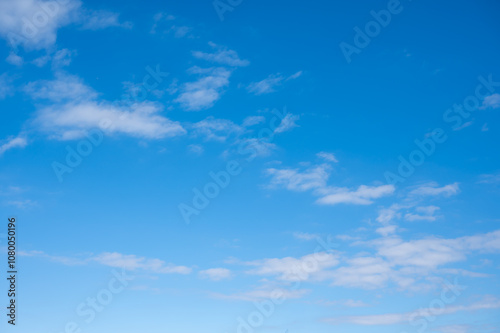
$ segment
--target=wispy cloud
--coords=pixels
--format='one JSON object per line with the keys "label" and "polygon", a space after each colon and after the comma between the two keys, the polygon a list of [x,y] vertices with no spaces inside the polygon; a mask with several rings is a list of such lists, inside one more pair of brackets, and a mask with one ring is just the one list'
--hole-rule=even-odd
{"label": "wispy cloud", "polygon": [[231,71],[222,67],[203,69],[199,67],[194,67],[189,70],[189,73],[201,76],[195,81],[186,83],[181,86],[179,96],[174,100],[183,108],[188,111],[198,111],[212,107],[216,101],[220,99],[225,87],[229,86],[229,78],[231,74]]}
{"label": "wispy cloud", "polygon": [[232,275],[231,271],[229,269],[223,268],[213,268],[211,269],[203,270],[199,272],[199,276],[202,278],[209,279],[213,281],[218,281],[226,279],[229,279]]}
{"label": "wispy cloud", "polygon": [[292,191],[313,191],[313,194],[320,197],[315,203],[326,205],[347,204],[367,205],[372,204],[374,199],[376,199],[393,194],[395,190],[394,185],[388,185],[372,186],[362,185],[355,189],[351,189],[344,187],[333,187],[326,185],[332,169],[331,165],[325,163],[319,165],[313,166],[303,171],[299,169],[283,168],[269,168],[265,171],[267,175],[271,177],[269,188],[275,188],[282,187]]}
{"label": "wispy cloud", "polygon": [[304,240],[309,241],[317,239],[320,237],[318,234],[314,234],[301,232],[294,232],[293,234],[294,238],[301,240]]}
{"label": "wispy cloud", "polygon": [[333,254],[324,252],[320,252],[297,258],[292,257],[280,258],[275,258],[246,262],[245,265],[254,266],[257,268],[247,271],[247,274],[267,276],[277,276],[277,280],[288,281],[305,281],[311,279],[321,279],[324,270],[338,265],[339,261],[337,256]]}
{"label": "wispy cloud", "polygon": [[500,107],[500,94],[496,93],[486,97],[483,101],[482,106],[481,108],[484,109],[488,108],[495,109]]}
{"label": "wispy cloud", "polygon": [[233,67],[242,67],[247,66],[251,63],[247,60],[240,59],[236,51],[229,49],[226,47],[218,45],[212,42],[209,42],[210,47],[215,51],[211,53],[207,53],[199,51],[193,51],[193,56],[196,58],[206,60],[210,62],[215,63],[221,65],[225,65]]}
{"label": "wispy cloud", "polygon": [[373,199],[376,199],[393,194],[396,188],[392,185],[371,186],[361,185],[355,191],[347,188],[333,188],[322,190],[324,196],[317,200],[318,204],[333,205],[342,203],[349,204],[368,205],[373,203]]}
{"label": "wispy cloud", "polygon": [[249,127],[265,122],[265,117],[263,116],[249,116],[244,119],[242,126],[245,127]]}
{"label": "wispy cloud", "polygon": [[225,119],[217,119],[211,116],[210,116],[205,119],[201,121],[195,123],[191,125],[193,135],[202,137],[208,141],[213,140],[222,142],[226,141],[229,136],[233,134],[238,134],[242,133],[243,129],[232,121]]}
{"label": "wispy cloud", "polygon": [[439,196],[441,195],[447,197],[454,195],[459,193],[460,189],[459,188],[459,184],[455,183],[447,185],[440,187],[435,183],[428,183],[417,188],[411,191],[409,195],[420,196]]}
{"label": "wispy cloud", "polygon": [[281,86],[283,82],[296,79],[302,75],[302,71],[300,71],[287,77],[280,74],[272,74],[263,80],[251,83],[247,86],[247,90],[251,93],[257,95],[261,95],[271,93],[276,91],[277,87]]}
{"label": "wispy cloud", "polygon": [[0,146],[0,156],[1,156],[8,150],[15,148],[23,148],[27,146],[27,140],[25,137],[19,136],[17,137],[12,137],[7,139],[2,142],[3,141],[0,141],[1,145]]}
{"label": "wispy cloud", "polygon": [[416,310],[412,312],[400,313],[394,313],[371,315],[349,316],[325,319],[332,324],[344,323],[348,323],[371,326],[376,325],[392,325],[406,322],[408,323],[417,318],[429,318],[429,316],[437,316],[451,314],[459,312],[466,312],[478,310],[496,309],[500,308],[500,300],[494,297],[486,296],[483,300],[467,305],[458,305],[454,306],[450,305],[444,308],[424,308]]}
{"label": "wispy cloud", "polygon": [[285,115],[285,116],[281,121],[280,125],[273,131],[276,133],[280,133],[288,131],[298,126],[296,123],[300,117],[298,115],[294,115],[289,113]]}
{"label": "wispy cloud", "polygon": [[301,172],[299,169],[284,169],[270,168],[265,171],[267,175],[271,176],[270,187],[272,188],[283,187],[289,190],[296,191],[304,191],[326,187],[326,184],[329,177],[330,166],[326,164],[315,166]]}
{"label": "wispy cloud", "polygon": [[134,255],[128,255],[115,252],[104,252],[97,255],[89,256],[84,258],[57,256],[49,255],[41,251],[22,251],[19,253],[21,256],[38,257],[46,259],[66,265],[87,265],[91,263],[97,263],[105,266],[124,269],[132,271],[142,270],[142,271],[161,274],[190,274],[192,270],[190,267],[168,264],[164,261],[159,259],[142,257]]}
{"label": "wispy cloud", "polygon": [[0,100],[3,99],[8,96],[12,95],[14,91],[14,89],[12,85],[12,78],[10,77],[5,73],[0,75]]}
{"label": "wispy cloud", "polygon": [[329,162],[333,162],[337,163],[338,161],[334,154],[332,153],[324,152],[320,152],[316,154],[318,157],[323,159]]}
{"label": "wispy cloud", "polygon": [[[96,30],[114,26],[123,27],[130,27],[130,23],[120,23],[118,20],[118,14],[110,12],[89,10],[91,9],[82,8],[82,2],[78,0],[56,1],[51,2],[40,0],[20,0],[16,1],[0,1],[0,36],[7,40],[12,47],[16,47],[21,45],[28,50],[48,49],[56,43],[57,37],[57,31],[61,28],[74,23],[78,24],[82,29],[89,29]],[[40,17],[41,13],[47,17],[42,24],[35,22],[33,18]],[[45,13],[50,12],[50,16]],[[27,25],[30,29],[25,29]]]}

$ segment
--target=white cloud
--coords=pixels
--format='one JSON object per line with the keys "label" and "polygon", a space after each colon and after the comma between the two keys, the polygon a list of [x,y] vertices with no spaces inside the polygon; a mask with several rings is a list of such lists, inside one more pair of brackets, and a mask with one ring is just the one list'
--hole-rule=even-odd
{"label": "white cloud", "polygon": [[39,67],[43,67],[50,61],[52,61],[52,70],[58,70],[65,66],[69,66],[72,60],[72,57],[78,52],[67,49],[58,50],[53,54],[48,53],[33,60],[32,62],[35,66]]}
{"label": "white cloud", "polygon": [[423,215],[408,213],[406,214],[405,215],[405,220],[412,222],[415,221],[431,221],[431,222],[436,220],[436,217],[434,216],[427,215]]}
{"label": "white cloud", "polygon": [[22,45],[28,50],[36,50],[50,48],[56,43],[57,37],[57,32],[59,28],[75,23],[81,24],[83,29],[99,29],[111,26],[129,26],[129,24],[122,24],[118,22],[118,15],[114,13],[99,11],[86,10],[81,8],[82,2],[79,0],[55,1],[37,0],[20,0],[12,1],[4,0],[0,2],[0,36],[7,40],[13,48]]}
{"label": "white cloud", "polygon": [[204,150],[203,146],[195,144],[191,144],[188,146],[188,150],[192,153],[198,155],[199,155],[203,154]]}
{"label": "white cloud", "polygon": [[288,131],[295,127],[299,127],[297,126],[296,122],[299,118],[299,116],[288,113],[282,119],[279,126],[275,129],[274,133],[280,133]]}
{"label": "white cloud", "polygon": [[149,139],[158,139],[186,134],[183,127],[177,122],[172,121],[160,115],[162,108],[160,104],[149,102],[134,103],[129,105],[112,104],[106,101],[96,101],[97,94],[77,77],[64,74],[57,74],[55,81],[40,81],[29,83],[24,90],[34,99],[45,99],[55,103],[48,106],[40,106],[33,124],[40,130],[48,133],[56,139],[69,140],[83,137],[89,129],[99,128],[106,134],[124,134],[134,137]]}
{"label": "white cloud", "polygon": [[84,259],[66,257],[62,256],[57,256],[49,255],[45,253],[42,251],[19,251],[18,255],[25,257],[38,257],[46,259],[55,262],[65,265],[70,266],[83,265],[87,264],[88,260]]}
{"label": "white cloud", "polygon": [[333,205],[343,203],[349,204],[368,205],[373,203],[373,199],[375,199],[390,195],[394,193],[395,189],[396,188],[392,185],[370,186],[362,185],[355,190],[350,190],[347,188],[331,188],[323,192],[330,192],[316,201],[320,204]]}
{"label": "white cloud", "polygon": [[120,22],[119,18],[119,14],[102,10],[97,11],[84,11],[79,15],[83,15],[82,23],[83,21],[82,27],[83,29],[94,30],[98,30],[106,28],[111,27],[132,28],[132,24],[129,22]]}
{"label": "white cloud", "polygon": [[265,117],[261,116],[249,116],[244,119],[242,126],[244,127],[248,127],[252,126],[265,122]]}
{"label": "white cloud", "polygon": [[209,45],[214,49],[214,53],[206,53],[199,51],[194,51],[192,55],[196,58],[206,60],[210,62],[233,67],[242,67],[247,66],[250,64],[248,60],[244,60],[240,59],[236,51],[228,49],[228,48],[218,45],[214,43],[210,42]]}
{"label": "white cloud", "polygon": [[500,94],[496,93],[489,96],[488,96],[483,100],[482,109],[490,108],[495,109],[500,107]]}
{"label": "white cloud", "polygon": [[222,119],[216,119],[210,116],[205,119],[191,125],[192,130],[194,135],[203,137],[207,140],[224,141],[232,134],[238,134],[242,132],[242,128],[237,125],[230,120]]}
{"label": "white cloud", "polygon": [[[466,312],[480,310],[496,309],[500,308],[500,300],[490,296],[486,296],[480,301],[467,305],[449,305],[443,308],[429,307],[431,308],[422,308],[412,312],[402,313],[395,313],[371,315],[351,316],[332,318],[328,319],[327,321],[335,324],[344,322],[361,325],[392,325],[402,323],[416,322],[420,318],[428,318],[436,316],[451,314],[459,312]],[[461,332],[456,330],[448,330],[448,332]]]}
{"label": "white cloud", "polygon": [[174,37],[177,38],[181,38],[187,36],[193,29],[193,28],[186,26],[179,26],[173,25],[170,30],[174,32]]}
{"label": "white cloud", "polygon": [[287,81],[295,79],[301,76],[302,72],[300,71],[288,77],[286,77],[280,74],[271,74],[266,78],[260,81],[251,83],[247,86],[247,90],[251,93],[258,95],[266,94],[270,93],[275,92],[277,87],[281,85],[285,81]]}
{"label": "white cloud", "polygon": [[284,77],[277,75],[270,75],[270,76],[263,80],[262,81],[254,82],[248,85],[247,90],[252,93],[256,95],[260,95],[269,93],[277,91],[275,89],[276,85],[277,87],[284,79]]}
{"label": "white cloud", "polygon": [[289,81],[287,80],[293,80],[299,78],[301,75],[302,77],[303,72],[301,71],[299,71],[291,75],[285,80]]}
{"label": "white cloud", "polygon": [[52,64],[53,68],[58,68],[68,66],[71,62],[72,58],[76,53],[76,51],[72,51],[68,49],[63,49],[59,50],[53,55],[52,60]]}
{"label": "white cloud", "polygon": [[188,111],[198,111],[212,107],[214,104],[220,97],[223,92],[223,89],[229,85],[229,78],[232,72],[222,67],[216,68],[202,69],[198,67],[193,67],[188,71],[193,74],[199,74],[201,77],[197,80],[193,82],[189,82],[182,85],[180,95],[176,98],[175,102],[179,103],[182,107]]}
{"label": "white cloud", "polygon": [[[39,49],[46,48],[55,44],[57,36],[57,30],[61,27],[70,24],[76,20],[76,13],[80,8],[81,2],[77,0],[69,0],[62,3],[54,1],[30,0],[20,0],[16,1],[0,1],[0,36],[8,40],[13,47],[18,46],[20,44],[29,49]],[[33,22],[39,22],[36,26]]]}
{"label": "white cloud", "polygon": [[302,172],[297,169],[280,169],[270,168],[266,170],[266,174],[271,176],[270,187],[283,187],[289,190],[296,191],[305,191],[320,188],[324,188],[329,177],[330,166],[325,164],[323,165],[315,166]]}
{"label": "white cloud", "polygon": [[455,183],[447,185],[440,187],[435,183],[430,183],[419,187],[410,192],[410,195],[421,196],[437,196],[442,195],[446,197],[459,193],[459,184]]}
{"label": "white cloud", "polygon": [[393,265],[408,266],[416,266],[428,268],[435,268],[442,265],[463,260],[466,258],[462,247],[460,247],[456,240],[439,239],[431,238],[409,241],[405,242],[396,237],[392,237],[373,242],[377,245],[377,253]]}
{"label": "white cloud", "polygon": [[11,64],[16,66],[20,66],[22,65],[24,61],[22,57],[21,57],[15,53],[14,52],[10,52],[8,57],[6,59],[7,62]]}
{"label": "white cloud", "polygon": [[249,262],[245,264],[252,266],[256,266],[257,268],[247,271],[248,274],[257,275],[276,275],[278,280],[287,281],[305,281],[311,279],[321,279],[325,269],[335,266],[339,263],[339,261],[336,255],[324,252],[317,253],[306,255],[300,258],[295,258],[291,257],[266,259]]}
{"label": "white cloud", "polygon": [[89,259],[103,265],[117,268],[121,268],[134,271],[139,269],[156,273],[167,274],[177,273],[178,274],[190,274],[192,269],[185,266],[176,266],[171,264],[167,264],[163,261],[159,259],[151,259],[143,257],[139,257],[134,255],[126,255],[114,252],[112,253],[106,252]]}
{"label": "white cloud", "polygon": [[18,200],[8,201],[7,204],[8,205],[17,207],[19,209],[25,209],[36,206],[39,204],[35,201],[31,201],[33,200],[25,199],[27,200]]}
{"label": "white cloud", "polygon": [[364,302],[359,300],[346,299],[348,300],[334,300],[336,301],[321,300],[314,303],[316,304],[326,306],[333,306],[346,307],[353,308],[362,307],[366,307],[369,305]]}
{"label": "white cloud", "polygon": [[271,177],[269,188],[282,187],[294,191],[304,191],[313,190],[313,194],[320,197],[315,203],[327,205],[334,205],[343,203],[363,205],[368,205],[373,203],[373,199],[376,199],[393,194],[396,188],[392,185],[371,186],[361,185],[355,190],[351,190],[347,188],[335,187],[328,187],[327,183],[332,167],[328,164],[321,164],[309,168],[304,171],[298,169],[282,168],[284,169],[270,168],[265,171],[267,175]]}
{"label": "white cloud", "polygon": [[418,207],[415,209],[418,214],[412,213],[407,213],[405,216],[405,220],[410,221],[435,221],[437,217],[433,215],[437,212],[440,208],[436,206],[424,206],[422,207]]}
{"label": "white cloud", "polygon": [[190,267],[168,264],[162,260],[136,256],[137,255],[127,255],[115,252],[106,252],[85,258],[74,258],[70,257],[54,256],[46,254],[42,251],[22,251],[18,254],[22,256],[39,257],[44,258],[66,265],[86,265],[90,263],[97,263],[105,266],[124,269],[134,271],[141,270],[154,273],[163,274],[190,274],[192,270]]}
{"label": "white cloud", "polygon": [[397,219],[401,217],[401,215],[398,211],[402,208],[400,205],[394,204],[387,208],[381,209],[377,218],[376,217],[377,222],[382,223],[380,224],[386,225],[391,222],[395,219]]}
{"label": "white cloud", "polygon": [[153,18],[155,23],[153,25],[150,31],[151,34],[156,34],[159,27],[161,26],[160,33],[172,33],[175,38],[180,38],[187,37],[191,38],[195,37],[190,33],[194,30],[192,27],[185,25],[179,25],[172,22],[176,20],[176,17],[172,15],[160,12],[160,13],[155,14]]}
{"label": "white cloud", "polygon": [[320,152],[316,154],[318,157],[330,162],[338,163],[338,161],[334,154],[326,152]]}
{"label": "white cloud", "polygon": [[496,184],[500,183],[500,173],[495,173],[497,174],[484,174],[480,176],[479,175],[479,179],[478,183],[483,184]]}
{"label": "white cloud", "polygon": [[27,144],[27,139],[23,137],[19,136],[17,137],[13,137],[9,138],[3,142],[0,146],[0,156],[2,155],[8,150],[15,148],[24,148]]}
{"label": "white cloud", "polygon": [[34,99],[43,99],[55,102],[68,101],[77,101],[95,99],[98,95],[93,89],[84,84],[83,80],[78,77],[61,72],[57,72],[55,80],[41,80],[28,83],[23,90]]}
{"label": "white cloud", "polygon": [[96,128],[100,128],[105,134],[123,134],[138,138],[151,139],[161,139],[163,138],[183,135],[187,132],[179,123],[159,115],[162,109],[159,104],[149,102],[135,103],[129,106],[116,106],[106,102],[87,101],[83,101],[79,103],[73,103],[69,102],[63,105],[46,107],[39,110],[35,123],[39,126],[42,131],[50,133],[55,138],[61,140],[71,140],[84,137],[87,131]]}
{"label": "white cloud", "polygon": [[0,75],[0,100],[4,98],[13,94],[12,78],[11,78],[5,73]]}
{"label": "white cloud", "polygon": [[241,139],[236,142],[240,147],[244,147],[245,152],[250,152],[252,153],[251,157],[257,157],[270,156],[273,151],[277,149],[277,146],[273,143],[269,142],[265,139],[253,138],[244,138],[246,139]]}
{"label": "white cloud", "polygon": [[500,230],[489,233],[462,237],[454,239],[426,238],[408,241],[404,241],[396,236],[385,237],[367,243],[375,248],[376,252],[369,256],[365,251],[362,257],[344,259],[347,265],[343,265],[330,274],[334,285],[370,289],[385,287],[391,281],[397,284],[401,289],[410,289],[414,287],[420,278],[429,278],[432,272],[436,273],[459,274],[474,277],[484,277],[484,274],[469,272],[462,270],[452,270],[448,269],[444,271],[438,267],[465,260],[469,252],[476,251],[486,253],[500,253]]}
{"label": "white cloud", "polygon": [[470,331],[470,326],[468,325],[450,325],[446,326],[443,326],[436,328],[440,333],[469,333]]}
{"label": "white cloud", "polygon": [[332,284],[335,286],[343,286],[367,289],[374,289],[383,286],[392,277],[393,273],[391,266],[389,263],[381,258],[375,257],[359,257],[347,260],[347,265],[339,268],[332,272],[331,276],[333,280]]}
{"label": "white cloud", "polygon": [[214,268],[205,270],[199,272],[200,277],[212,280],[213,281],[219,281],[221,280],[230,278],[232,274],[230,270],[229,269],[221,268]]}
{"label": "white cloud", "polygon": [[288,289],[281,287],[275,287],[265,286],[248,292],[238,293],[233,294],[229,295],[219,294],[213,294],[213,297],[220,299],[233,300],[240,300],[253,302],[265,299],[266,300],[274,299],[282,301],[283,300],[296,299],[300,298],[304,296],[311,291],[303,289],[294,290]]}
{"label": "white cloud", "polygon": [[293,233],[293,235],[296,239],[310,241],[310,240],[314,240],[319,238],[319,236],[318,234],[314,234],[301,232],[297,232]]}

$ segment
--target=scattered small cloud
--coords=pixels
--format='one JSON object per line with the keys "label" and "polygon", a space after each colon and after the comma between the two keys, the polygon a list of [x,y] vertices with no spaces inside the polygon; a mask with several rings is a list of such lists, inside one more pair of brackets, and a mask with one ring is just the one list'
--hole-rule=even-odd
{"label": "scattered small cloud", "polygon": [[1,141],[0,142],[0,156],[1,156],[7,151],[14,148],[22,148],[26,147],[28,142],[26,138],[22,136],[19,136],[15,137],[11,137],[5,140]]}
{"label": "scattered small cloud", "polygon": [[298,115],[294,115],[289,113],[285,115],[285,116],[281,121],[280,125],[274,130],[274,133],[280,133],[288,131],[295,127],[299,127],[298,126],[295,121],[298,121],[300,117]]}
{"label": "scattered small cloud", "polygon": [[189,70],[189,73],[201,76],[195,81],[186,83],[181,86],[179,95],[174,101],[178,103],[187,111],[199,111],[205,109],[211,108],[221,96],[225,87],[229,86],[229,78],[232,72],[227,69],[221,67],[204,69],[198,67],[194,67]]}
{"label": "scattered small cloud", "polygon": [[11,51],[6,59],[6,61],[10,64],[17,66],[22,66],[24,62],[23,58]]}
{"label": "scattered small cloud", "polygon": [[486,109],[488,108],[495,109],[500,107],[500,94],[496,93],[486,97],[483,101],[481,108],[482,109]]}
{"label": "scattered small cloud", "polygon": [[242,67],[247,66],[251,63],[247,60],[240,59],[236,51],[229,49],[226,47],[218,45],[212,42],[209,42],[210,47],[215,51],[211,53],[207,53],[199,51],[194,51],[193,56],[198,59],[202,59],[207,61],[221,65],[225,65],[233,67]]}
{"label": "scattered small cloud", "polygon": [[35,201],[31,201],[33,200],[25,199],[27,200],[18,200],[8,201],[6,204],[10,206],[13,206],[19,209],[28,209],[36,206],[39,204]]}
{"label": "scattered small cloud", "polygon": [[188,145],[188,151],[193,154],[198,155],[202,155],[204,151],[204,150],[203,146],[196,144],[192,144]]}
{"label": "scattered small cloud", "polygon": [[225,268],[213,268],[211,269],[203,270],[198,273],[200,277],[205,279],[209,279],[213,281],[218,281],[227,279],[231,278],[232,274],[230,270]]}
{"label": "scattered small cloud", "polygon": [[294,232],[293,234],[294,238],[301,240],[309,241],[317,239],[320,237],[318,234],[314,234],[301,232]]}
{"label": "scattered small cloud", "polygon": [[265,117],[263,116],[249,116],[244,119],[242,126],[245,127],[250,127],[265,122]]}
{"label": "scattered small cloud", "polygon": [[373,199],[376,199],[393,194],[396,188],[392,185],[386,185],[374,186],[361,185],[355,191],[347,188],[332,188],[323,190],[323,196],[317,200],[317,203],[325,205],[347,204],[368,205],[373,203]]}
{"label": "scattered small cloud", "polygon": [[410,195],[423,197],[426,196],[443,196],[447,197],[458,194],[460,191],[458,182],[440,187],[436,183],[432,182],[434,183],[429,183],[418,187],[410,192]]}
{"label": "scattered small cloud", "polygon": [[261,95],[270,93],[275,92],[277,87],[281,86],[283,82],[296,79],[302,75],[302,71],[300,71],[287,77],[280,74],[271,74],[266,78],[260,81],[250,83],[247,87],[248,92],[252,93],[256,95]]}
{"label": "scattered small cloud", "polygon": [[338,163],[338,161],[334,154],[326,152],[320,152],[316,154],[318,157],[330,162]]}

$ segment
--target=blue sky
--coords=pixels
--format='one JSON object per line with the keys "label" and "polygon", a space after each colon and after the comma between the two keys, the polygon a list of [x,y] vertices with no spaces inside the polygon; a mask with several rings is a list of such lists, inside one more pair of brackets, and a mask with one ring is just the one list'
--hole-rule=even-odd
{"label": "blue sky", "polygon": [[318,2],[239,0],[159,2],[0,0],[0,204],[6,224],[0,232],[1,250],[6,253],[7,216],[18,220],[19,272],[18,321],[15,329],[2,320],[3,332],[209,332],[265,333],[284,332],[405,332],[478,333],[499,331],[500,290],[498,284],[500,241],[500,158],[498,154],[500,131],[499,3],[495,1],[394,1]]}

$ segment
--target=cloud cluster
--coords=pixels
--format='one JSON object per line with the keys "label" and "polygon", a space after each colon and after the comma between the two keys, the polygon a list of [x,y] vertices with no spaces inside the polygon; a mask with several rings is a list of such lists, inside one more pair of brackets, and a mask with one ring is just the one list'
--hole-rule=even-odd
{"label": "cloud cluster", "polygon": [[[394,185],[386,185],[372,186],[362,185],[355,189],[351,189],[344,187],[333,187],[326,185],[332,169],[331,165],[324,163],[322,164],[313,166],[302,171],[298,169],[284,168],[269,168],[264,172],[271,177],[269,187],[274,188],[282,187],[292,191],[312,191],[314,195],[319,196],[316,203],[326,205],[346,204],[367,205],[372,204],[374,199],[376,199],[393,194],[395,190]],[[323,158],[330,162],[336,162],[335,158],[332,154],[320,153],[319,157]]]}
{"label": "cloud cluster", "polygon": [[302,71],[300,71],[287,77],[280,74],[271,74],[266,78],[260,81],[250,83],[247,87],[247,91],[255,95],[261,95],[271,93],[276,91],[277,87],[281,86],[283,82],[296,79],[302,75]]}
{"label": "cloud cluster", "polygon": [[94,11],[82,8],[82,2],[79,0],[67,0],[63,1],[59,0],[52,1],[42,0],[27,0],[7,1],[0,1],[0,37],[6,39],[13,48],[22,46],[28,50],[33,50],[46,49],[52,47],[56,42],[58,29],[71,24],[78,24],[83,29],[88,29],[95,30],[110,27],[129,27],[130,23],[120,23],[116,13],[101,11]]}
{"label": "cloud cluster", "polygon": [[99,128],[107,134],[123,134],[135,137],[149,139],[158,139],[182,135],[187,132],[178,122],[172,121],[161,115],[162,109],[161,104],[150,102],[138,102],[129,104],[123,103],[115,103],[97,100],[98,94],[83,83],[81,79],[71,75],[58,73],[53,81],[37,81],[29,83],[24,90],[35,100],[48,100],[48,106],[40,106],[36,117],[33,122],[41,131],[48,133],[51,137],[62,140],[70,140],[84,137],[88,130],[95,128]]}

